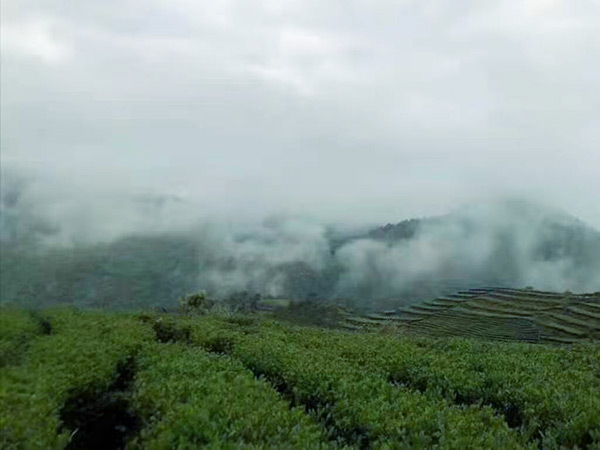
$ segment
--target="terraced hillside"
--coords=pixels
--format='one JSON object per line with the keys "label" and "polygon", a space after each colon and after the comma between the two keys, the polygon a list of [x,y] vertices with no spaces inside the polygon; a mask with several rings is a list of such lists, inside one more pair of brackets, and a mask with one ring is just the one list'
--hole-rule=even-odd
{"label": "terraced hillside", "polygon": [[582,294],[546,292],[529,289],[519,289],[487,287],[463,291],[422,303],[363,317],[347,317],[342,324],[343,328],[358,329],[386,326],[397,329],[406,334],[416,334],[437,337],[451,336],[474,337],[505,341],[513,341],[567,343],[592,340],[600,340],[600,293]]}

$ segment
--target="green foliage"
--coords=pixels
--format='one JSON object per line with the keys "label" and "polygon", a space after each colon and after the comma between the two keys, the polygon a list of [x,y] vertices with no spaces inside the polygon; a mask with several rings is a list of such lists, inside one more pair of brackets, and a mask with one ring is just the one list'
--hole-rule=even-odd
{"label": "green foliage", "polygon": [[45,331],[42,325],[41,319],[35,318],[33,314],[23,310],[6,307],[0,307],[0,367],[15,363],[20,359],[32,339],[33,339],[39,334]]}
{"label": "green foliage", "polygon": [[264,380],[257,380],[240,362],[225,356],[208,354],[201,349],[176,345],[156,345],[148,348],[139,358],[139,370],[136,379],[135,409],[145,422],[145,426],[139,437],[132,443],[132,447],[155,449],[174,448],[196,448],[206,446],[223,448],[258,447],[281,448],[318,448],[322,446],[323,437],[318,427],[299,409],[290,408]]}
{"label": "green foliage", "polygon": [[81,313],[75,310],[61,310],[46,313],[53,327],[53,334],[38,337],[32,341],[22,358],[21,364],[0,368],[0,427],[3,431],[0,437],[0,448],[64,448],[73,430],[63,430],[60,415],[61,409],[70,397],[104,391],[115,381],[117,364],[136,352],[144,342],[152,340],[152,332],[131,317],[94,313]]}
{"label": "green foliage", "polygon": [[[70,441],[88,433],[83,419],[75,425],[67,418],[77,414],[78,402],[87,401],[93,410],[96,401],[117,396],[121,406],[137,416],[140,427],[131,427],[127,440],[130,448],[319,448],[345,447],[356,448],[600,448],[600,345],[582,344],[566,347],[453,339],[441,340],[301,327],[269,321],[256,315],[177,315],[159,314],[123,315],[67,310],[43,311],[37,318],[24,311],[3,309],[0,321],[0,348],[11,360],[0,369],[0,448],[64,448]],[[131,384],[120,388],[124,361],[131,371]],[[40,325],[44,319],[52,326],[50,335]]]}
{"label": "green foliage", "polygon": [[190,339],[190,328],[186,326],[180,326],[177,322],[172,319],[159,317],[153,321],[152,326],[155,333],[156,340],[163,343],[176,342],[182,342],[187,343]]}
{"label": "green foliage", "polygon": [[247,291],[241,291],[230,294],[223,302],[231,310],[235,312],[249,312],[256,311],[260,302],[262,297],[260,293],[255,293]]}
{"label": "green foliage", "polygon": [[455,339],[445,341],[425,340],[397,340],[379,336],[356,336],[354,345],[344,345],[343,351],[346,358],[369,370],[376,370],[388,377],[393,383],[445,398],[457,404],[472,405],[489,405],[505,417],[508,424],[519,430],[529,440],[540,440],[545,448],[553,448],[553,442],[570,447],[588,442],[592,434],[600,432],[600,383],[600,347],[586,344],[565,348],[523,344],[505,344]]}
{"label": "green foliage", "polygon": [[186,296],[179,299],[179,308],[181,312],[186,313],[205,314],[209,306],[209,302],[205,291],[199,291],[199,292],[192,294]]}
{"label": "green foliage", "polygon": [[176,303],[178,298],[197,289],[199,266],[199,249],[197,240],[182,236],[130,236],[108,243],[89,245],[79,245],[72,248],[58,247],[43,247],[25,248],[1,242],[0,261],[0,302],[15,302],[31,308],[50,307],[68,302],[80,307],[106,307],[128,309]]}
{"label": "green foliage", "polygon": [[328,301],[322,301],[312,298],[307,300],[291,302],[285,307],[274,309],[273,314],[277,319],[282,320],[300,325],[312,325],[326,327],[334,327],[338,325],[343,316],[338,306]]}
{"label": "green foliage", "polygon": [[[257,376],[265,378],[293,404],[302,405],[324,428],[330,440],[339,445],[408,448],[424,447],[457,448],[515,448],[524,446],[520,436],[514,432],[489,408],[455,406],[438,396],[428,396],[407,388],[393,386],[376,371],[366,371],[352,362],[348,362],[336,352],[335,333],[320,332],[316,334],[307,329],[292,329],[266,324],[248,339],[241,333],[229,333],[235,343],[229,353],[237,358]],[[226,331],[215,324],[210,328],[203,324],[195,329],[194,339],[208,349],[218,334]]]}

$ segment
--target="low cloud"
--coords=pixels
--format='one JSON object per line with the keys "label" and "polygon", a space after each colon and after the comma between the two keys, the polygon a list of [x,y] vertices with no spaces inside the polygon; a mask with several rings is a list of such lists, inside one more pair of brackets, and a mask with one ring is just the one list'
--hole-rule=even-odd
{"label": "low cloud", "polygon": [[[179,278],[159,295],[175,295],[179,281],[189,290],[207,286],[224,292],[245,288],[300,297],[316,291],[328,297],[418,297],[435,293],[418,287],[444,278],[448,284],[506,282],[552,289],[598,290],[595,232],[552,211],[563,210],[600,229],[599,181],[600,53],[600,5],[594,0],[573,1],[545,0],[482,2],[418,1],[272,2],[219,1],[203,4],[187,0],[77,2],[8,0],[2,4],[1,98],[0,103],[2,191],[15,184],[14,198],[3,193],[1,240],[58,249],[101,248],[108,265],[118,248],[137,236],[136,250],[160,236],[178,236],[175,248],[195,257],[196,265],[151,270]],[[420,217],[441,217],[422,221],[416,233],[395,242],[371,236],[367,231],[385,223]],[[498,198],[522,198],[549,208],[499,206]],[[159,245],[164,253],[170,238],[164,238]],[[475,203],[494,206],[459,209]]]}
{"label": "low cloud", "polygon": [[397,3],[353,1],[345,4],[314,2],[258,3],[252,8],[238,1],[199,6],[196,2],[76,2],[9,0],[2,4],[2,163],[12,162],[74,181],[75,190],[90,183],[131,190],[167,191],[181,185],[206,213],[259,217],[282,213],[316,216],[327,222],[359,221],[371,223],[447,213],[463,203],[496,196],[526,197],[567,210],[595,226],[600,226],[600,209],[592,193],[598,191],[600,91],[598,87],[600,6],[594,1],[465,2],[460,9],[450,0],[428,4],[411,1]]}
{"label": "low cloud", "polygon": [[[6,269],[34,263],[39,273],[50,270],[59,260],[69,277],[49,275],[53,289],[66,293],[75,302],[82,298],[92,305],[100,298],[106,301],[168,304],[174,295],[181,295],[193,290],[206,289],[211,296],[223,298],[241,291],[257,292],[270,296],[300,299],[310,297],[351,300],[363,307],[374,308],[415,302],[465,288],[489,285],[583,292],[600,290],[600,233],[566,213],[537,204],[520,200],[506,200],[471,204],[443,216],[411,220],[383,227],[352,223],[328,223],[304,216],[276,215],[258,220],[232,220],[226,216],[204,215],[202,210],[195,210],[183,194],[152,193],[124,196],[58,190],[56,181],[45,189],[41,180],[5,173],[2,189],[1,234]],[[46,290],[48,281],[30,280],[21,276],[6,276],[5,296],[20,295],[19,280],[31,283],[41,282]],[[149,286],[136,299],[125,293],[136,286]],[[131,278],[118,289],[113,285],[131,270]],[[71,291],[72,275],[87,282]],[[118,269],[124,260],[129,264]]]}

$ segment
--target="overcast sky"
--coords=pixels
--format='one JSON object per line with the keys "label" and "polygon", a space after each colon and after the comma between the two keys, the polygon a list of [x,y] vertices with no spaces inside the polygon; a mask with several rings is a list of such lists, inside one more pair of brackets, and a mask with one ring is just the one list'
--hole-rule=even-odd
{"label": "overcast sky", "polygon": [[24,167],[67,181],[78,189],[112,189],[176,193],[193,199],[203,211],[255,215],[283,212],[314,215],[329,221],[346,220],[382,222],[443,213],[465,202],[496,196],[523,196],[561,208],[600,229],[600,2],[596,0],[400,0],[289,1],[95,0],[1,0],[1,164]]}

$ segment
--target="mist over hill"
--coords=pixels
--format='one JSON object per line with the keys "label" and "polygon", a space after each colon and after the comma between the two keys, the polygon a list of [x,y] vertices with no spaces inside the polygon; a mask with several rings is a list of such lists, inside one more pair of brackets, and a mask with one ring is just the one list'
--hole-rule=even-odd
{"label": "mist over hill", "polygon": [[305,217],[275,216],[255,222],[208,220],[200,217],[180,219],[190,204],[174,195],[140,195],[105,199],[104,203],[79,201],[76,195],[65,196],[68,201],[45,197],[45,191],[29,179],[12,175],[2,177],[1,213],[0,300],[38,306],[65,302],[85,306],[131,307],[173,305],[176,298],[204,288],[212,297],[223,298],[241,291],[257,292],[265,296],[293,298],[342,299],[356,306],[375,308],[415,302],[458,289],[486,285],[516,287],[533,286],[539,289],[582,292],[600,290],[600,233],[569,215],[532,203],[516,200],[472,204],[440,217],[406,220],[398,223],[366,228],[355,227],[350,224],[326,224]]}
{"label": "mist over hill", "polygon": [[2,2],[0,101],[0,301],[39,305],[67,302],[125,307],[172,304],[179,296],[202,289],[218,299],[242,291],[294,298],[333,299],[372,308],[422,300],[449,291],[483,285],[578,291],[600,290],[599,250],[600,204],[593,193],[600,191],[600,125],[600,1],[540,0],[485,2],[350,2],[249,2],[131,1],[125,9],[110,2],[73,2],[23,0]]}

